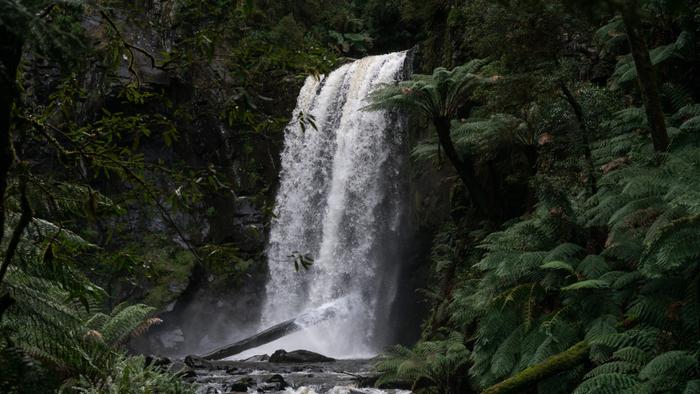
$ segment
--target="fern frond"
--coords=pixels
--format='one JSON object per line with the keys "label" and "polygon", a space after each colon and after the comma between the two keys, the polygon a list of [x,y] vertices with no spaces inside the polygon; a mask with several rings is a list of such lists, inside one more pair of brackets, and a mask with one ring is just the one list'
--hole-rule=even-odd
{"label": "fern frond", "polygon": [[137,329],[141,328],[148,315],[154,312],[155,308],[140,304],[135,304],[122,309],[107,321],[102,330],[102,333],[107,343],[114,345],[118,345],[123,343],[135,333]]}
{"label": "fern frond", "polygon": [[614,373],[603,373],[594,376],[584,381],[574,390],[573,394],[585,394],[589,393],[614,394],[624,392],[634,386],[638,383],[637,379],[629,375],[622,373],[612,372]]}
{"label": "fern frond", "polygon": [[639,373],[639,378],[646,380],[652,379],[658,376],[675,376],[679,377],[684,376],[686,372],[698,366],[698,359],[687,351],[682,351],[676,350],[663,353],[657,356],[644,366]]}
{"label": "fern frond", "polygon": [[613,358],[619,360],[627,362],[632,364],[636,366],[638,370],[649,361],[650,356],[643,350],[633,346],[627,346],[629,347],[624,347],[615,351],[612,355]]}

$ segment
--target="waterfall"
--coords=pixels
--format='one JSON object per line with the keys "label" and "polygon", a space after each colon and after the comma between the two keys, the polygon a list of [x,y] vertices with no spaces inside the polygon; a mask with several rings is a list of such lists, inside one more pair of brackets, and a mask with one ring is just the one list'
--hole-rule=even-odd
{"label": "waterfall", "polygon": [[[261,326],[266,327],[322,305],[333,304],[341,313],[331,320],[302,331],[273,346],[312,350],[336,357],[356,357],[375,353],[384,345],[381,338],[382,319],[386,319],[395,293],[399,239],[401,229],[403,189],[401,166],[404,154],[399,122],[388,113],[363,111],[368,94],[379,84],[394,82],[401,78],[406,56],[405,51],[385,55],[368,57],[343,66],[326,76],[307,78],[299,94],[292,120],[286,128],[279,187],[267,254],[270,276],[267,286]],[[295,270],[292,254],[310,255],[314,264],[307,269]]]}

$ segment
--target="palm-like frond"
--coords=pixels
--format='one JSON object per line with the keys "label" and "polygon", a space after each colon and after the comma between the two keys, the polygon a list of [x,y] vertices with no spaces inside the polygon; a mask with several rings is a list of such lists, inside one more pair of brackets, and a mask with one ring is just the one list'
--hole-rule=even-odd
{"label": "palm-like frond", "polygon": [[194,388],[182,381],[180,377],[164,373],[153,366],[147,366],[143,357],[129,357],[119,356],[110,364],[109,369],[104,376],[97,378],[92,378],[85,376],[81,376],[78,382],[70,388],[76,392],[87,394],[103,394],[122,393],[126,394],[151,393],[194,394]]}
{"label": "palm-like frond", "polygon": [[381,375],[376,384],[380,386],[387,383],[403,383],[411,385],[416,392],[431,392],[435,390],[439,393],[459,392],[461,371],[468,361],[469,353],[464,343],[463,337],[456,333],[452,333],[443,340],[421,342],[412,349],[401,346],[395,346],[379,360],[376,366]]}
{"label": "palm-like frond", "polygon": [[431,75],[415,74],[410,80],[391,85],[385,84],[380,86],[371,93],[369,97],[370,104],[363,109],[367,110],[417,110],[425,116],[432,119],[437,118],[451,119],[456,114],[464,99],[477,87],[490,80],[475,73],[488,62],[486,60],[476,59],[450,70],[443,68],[436,68]]}
{"label": "palm-like frond", "polygon": [[[99,312],[103,301],[104,292],[96,286],[59,254],[94,247],[75,234],[43,220],[34,219],[22,236],[16,257],[17,263],[10,266],[1,288],[16,301],[3,315],[0,324],[0,331],[7,334],[14,347],[33,360],[37,360],[59,373],[61,377],[76,377],[80,375],[90,379],[104,377],[114,360],[120,357],[122,345],[133,335],[139,335],[149,327],[161,321],[150,316],[154,309],[145,305],[120,305],[110,313]],[[59,259],[60,264],[66,266],[54,267],[53,259]],[[47,256],[47,248],[51,248],[52,255]],[[17,219],[10,215],[10,222]]]}

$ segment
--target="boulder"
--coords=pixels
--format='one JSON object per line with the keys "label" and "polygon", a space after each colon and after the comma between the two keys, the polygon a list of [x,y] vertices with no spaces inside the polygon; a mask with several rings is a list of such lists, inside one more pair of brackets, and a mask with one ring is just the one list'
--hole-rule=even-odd
{"label": "boulder", "polygon": [[269,358],[269,362],[276,363],[303,363],[326,362],[333,362],[335,359],[324,356],[320,354],[305,350],[297,350],[289,352],[280,349],[274,352]]}
{"label": "boulder", "polygon": [[265,354],[261,355],[254,355],[242,361],[247,362],[265,362],[269,361],[270,357],[269,355]]}
{"label": "boulder", "polygon": [[232,384],[228,388],[229,392],[247,392],[250,387],[256,386],[256,382],[253,378],[249,377],[245,377],[238,380]]}
{"label": "boulder", "polygon": [[177,374],[183,372],[189,371],[189,367],[183,362],[182,361],[176,360],[169,365],[167,369],[168,372],[173,374]]}
{"label": "boulder", "polygon": [[279,391],[283,390],[289,386],[289,385],[280,374],[276,374],[267,379],[266,382],[267,383],[275,386],[275,390]]}
{"label": "boulder", "polygon": [[234,393],[247,393],[249,387],[244,384],[240,383],[233,383],[229,388],[229,392]]}
{"label": "boulder", "polygon": [[190,355],[184,359],[184,363],[191,368],[196,369],[216,369],[211,362],[200,357]]}
{"label": "boulder", "polygon": [[241,368],[233,366],[225,368],[225,372],[228,374],[233,375],[244,375],[253,373],[254,369],[250,368]]}

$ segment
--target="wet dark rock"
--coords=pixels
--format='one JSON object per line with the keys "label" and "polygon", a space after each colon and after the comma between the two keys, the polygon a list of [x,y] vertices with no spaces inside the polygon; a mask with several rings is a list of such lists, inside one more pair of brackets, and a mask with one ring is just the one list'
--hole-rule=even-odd
{"label": "wet dark rock", "polygon": [[257,384],[254,378],[248,376],[240,379],[235,382],[237,383],[246,385],[247,387],[251,387]]}
{"label": "wet dark rock", "polygon": [[255,355],[244,360],[242,361],[249,362],[265,362],[269,361],[270,357],[269,355],[265,354],[261,355]]}
{"label": "wet dark rock", "polygon": [[190,369],[184,362],[177,360],[173,362],[168,366],[167,371],[174,374],[182,373],[190,370]]}
{"label": "wet dark rock", "polygon": [[229,388],[229,392],[236,393],[246,393],[248,390],[248,386],[244,385],[246,384],[238,383],[233,383]]}
{"label": "wet dark rock", "polygon": [[[235,361],[211,361],[212,370],[197,369],[195,381],[198,385],[198,394],[204,394],[208,387],[215,387],[220,394],[247,392],[274,393],[283,393],[291,388],[308,387],[318,393],[327,393],[334,387],[343,387],[343,392],[350,387],[365,387],[362,381],[364,377],[369,378],[367,383],[372,382],[373,360],[338,360],[334,362],[290,364],[283,363]],[[174,364],[180,362],[176,360]]]}
{"label": "wet dark rock", "polygon": [[275,386],[275,390],[283,390],[287,387],[289,386],[289,385],[280,374],[276,374],[267,379],[266,382]]}
{"label": "wet dark rock", "polygon": [[178,376],[179,376],[186,382],[190,383],[194,383],[197,377],[197,373],[193,370],[189,369],[185,369],[180,372],[178,372]]}
{"label": "wet dark rock", "polygon": [[145,365],[148,366],[152,366],[163,370],[167,370],[166,365],[167,367],[170,363],[171,365],[171,360],[169,358],[149,355],[145,357]]}
{"label": "wet dark rock", "polygon": [[255,370],[251,368],[241,368],[237,369],[235,368],[226,369],[226,373],[233,375],[244,375],[252,373]]}
{"label": "wet dark rock", "polygon": [[245,377],[238,380],[232,384],[228,388],[229,392],[247,392],[250,387],[256,386],[256,382],[253,378],[249,377]]}
{"label": "wet dark rock", "polygon": [[276,363],[303,363],[326,362],[331,362],[336,361],[335,359],[313,352],[305,350],[297,350],[289,352],[280,349],[274,352],[269,358],[269,362]]}
{"label": "wet dark rock", "polygon": [[278,389],[277,391],[277,386],[275,384],[271,384],[265,383],[265,384],[258,386],[258,392],[266,392],[279,391]]}
{"label": "wet dark rock", "polygon": [[216,369],[211,362],[200,357],[194,356],[187,356],[184,361],[187,366],[194,369]]}

